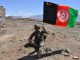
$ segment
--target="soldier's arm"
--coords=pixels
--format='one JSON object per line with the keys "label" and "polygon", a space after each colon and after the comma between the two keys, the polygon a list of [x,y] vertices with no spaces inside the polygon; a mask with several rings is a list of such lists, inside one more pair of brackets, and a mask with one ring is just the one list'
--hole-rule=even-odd
{"label": "soldier's arm", "polygon": [[35,35],[35,32],[33,32],[30,36],[28,40],[30,44],[31,42],[32,44],[32,39]]}
{"label": "soldier's arm", "polygon": [[44,28],[44,26],[41,28],[43,29],[45,34],[48,34],[47,30]]}

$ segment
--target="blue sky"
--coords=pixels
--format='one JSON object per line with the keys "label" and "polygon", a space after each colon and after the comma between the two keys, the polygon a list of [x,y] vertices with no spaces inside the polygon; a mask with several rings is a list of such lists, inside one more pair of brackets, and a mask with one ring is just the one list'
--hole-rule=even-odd
{"label": "blue sky", "polygon": [[0,6],[4,6],[6,9],[6,15],[19,16],[25,16],[29,17],[27,16],[39,15],[43,13],[43,2],[46,1],[51,2],[62,5],[66,5],[76,9],[79,10],[79,15],[80,13],[80,0],[0,0]]}

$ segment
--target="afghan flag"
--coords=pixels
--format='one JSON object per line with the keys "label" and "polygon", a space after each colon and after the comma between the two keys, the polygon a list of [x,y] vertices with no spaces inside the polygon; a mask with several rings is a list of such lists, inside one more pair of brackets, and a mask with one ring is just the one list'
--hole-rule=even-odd
{"label": "afghan flag", "polygon": [[78,10],[76,10],[72,8],[71,8],[68,6],[63,6],[49,2],[44,2],[44,6],[43,17],[43,22],[51,24],[58,26],[65,27],[74,27],[76,24],[76,20],[78,16]]}

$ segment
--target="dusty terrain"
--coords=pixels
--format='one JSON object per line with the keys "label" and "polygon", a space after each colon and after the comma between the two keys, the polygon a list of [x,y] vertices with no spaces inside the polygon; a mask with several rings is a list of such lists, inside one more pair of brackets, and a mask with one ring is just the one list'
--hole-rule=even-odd
{"label": "dusty terrain", "polygon": [[[46,42],[44,47],[43,47],[43,51],[41,59],[37,59],[36,57],[36,53],[30,56],[27,55],[32,52],[33,50],[34,52],[34,48],[27,48],[23,46],[28,43],[28,40],[27,40],[30,35],[34,30],[33,27],[35,23],[38,23],[34,21],[18,20],[12,20],[8,19],[6,20],[6,24],[5,28],[1,29],[4,30],[4,34],[1,34],[0,37],[0,60],[73,60],[72,58],[75,56],[80,57],[80,28],[74,27],[76,28],[62,28],[47,24],[44,24],[45,27],[48,32],[48,34]],[[50,53],[46,53],[45,54],[44,49],[45,48],[48,47],[52,49],[54,51],[56,51],[62,49],[68,49],[70,53],[70,55],[69,56],[65,56],[62,54],[56,54],[56,53],[54,54]]]}

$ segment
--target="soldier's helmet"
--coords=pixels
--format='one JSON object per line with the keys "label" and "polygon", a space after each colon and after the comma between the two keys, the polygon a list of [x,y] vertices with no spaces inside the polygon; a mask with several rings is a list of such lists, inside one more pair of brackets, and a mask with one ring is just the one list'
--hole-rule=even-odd
{"label": "soldier's helmet", "polygon": [[34,27],[34,29],[40,29],[41,27],[41,25],[39,24],[35,24]]}

